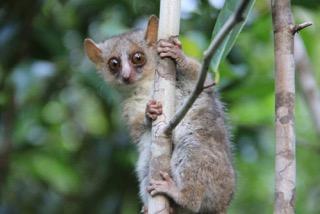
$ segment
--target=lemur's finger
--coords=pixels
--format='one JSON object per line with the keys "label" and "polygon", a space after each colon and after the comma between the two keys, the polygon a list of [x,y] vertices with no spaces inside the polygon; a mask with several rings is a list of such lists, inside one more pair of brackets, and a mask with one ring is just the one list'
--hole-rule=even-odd
{"label": "lemur's finger", "polygon": [[178,46],[180,49],[182,45],[180,41],[177,36],[172,36],[174,37],[170,37],[170,39],[174,45]]}
{"label": "lemur's finger", "polygon": [[175,60],[176,56],[176,55],[170,52],[163,52],[159,54],[161,58],[168,57],[174,58]]}

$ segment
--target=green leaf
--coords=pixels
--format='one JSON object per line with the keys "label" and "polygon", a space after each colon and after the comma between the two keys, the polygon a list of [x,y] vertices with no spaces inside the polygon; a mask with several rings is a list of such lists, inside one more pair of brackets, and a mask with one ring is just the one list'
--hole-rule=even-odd
{"label": "green leaf", "polygon": [[[244,21],[243,21],[236,26],[228,35],[218,49],[212,59],[211,63],[211,67],[217,74],[220,63],[227,55],[230,51],[234,44],[238,36],[247,20],[248,15],[252,8],[255,1],[256,0],[251,0],[244,14]],[[222,27],[230,16],[235,11],[239,4],[238,5],[239,0],[226,0],[224,6],[219,14],[212,34],[212,38],[214,38],[221,29]]]}

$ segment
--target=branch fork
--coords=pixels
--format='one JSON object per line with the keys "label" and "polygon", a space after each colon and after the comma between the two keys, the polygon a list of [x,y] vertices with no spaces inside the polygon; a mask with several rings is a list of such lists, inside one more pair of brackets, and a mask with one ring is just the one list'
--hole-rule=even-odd
{"label": "branch fork", "polygon": [[312,22],[305,22],[291,26],[291,30],[293,35],[297,33],[299,33],[299,31],[303,30],[303,29],[308,27],[312,25]]}

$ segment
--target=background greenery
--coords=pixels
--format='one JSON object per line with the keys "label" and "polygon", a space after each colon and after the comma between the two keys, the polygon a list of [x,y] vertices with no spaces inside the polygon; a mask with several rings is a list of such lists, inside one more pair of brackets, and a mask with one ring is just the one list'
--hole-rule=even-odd
{"label": "background greenery", "polygon": [[[149,14],[158,14],[160,1],[138,0],[4,0],[0,2],[0,170],[0,213],[122,213],[126,214],[137,213],[141,206],[137,194],[137,182],[134,171],[137,154],[133,145],[129,142],[128,135],[119,119],[118,95],[96,75],[94,67],[84,54],[82,43],[84,38],[91,37],[98,42],[110,36],[123,32],[135,27],[144,27]],[[220,67],[221,80],[219,86],[221,96],[227,107],[233,134],[235,165],[238,172],[238,188],[229,213],[235,214],[272,213],[274,193],[274,103],[273,40],[269,1],[257,1],[246,25],[230,54]],[[298,87],[296,113],[297,153],[297,213],[320,213],[320,168],[319,161],[320,149],[319,138],[316,134],[308,111]],[[181,38],[185,52],[195,57],[201,57],[202,51],[207,47],[218,12],[208,1],[183,0],[183,17],[181,25]],[[319,82],[320,24],[320,8],[317,0],[297,0],[292,2],[296,21],[308,20],[314,23],[313,27],[303,31],[301,35],[304,39]],[[219,1],[211,1],[218,5]]]}

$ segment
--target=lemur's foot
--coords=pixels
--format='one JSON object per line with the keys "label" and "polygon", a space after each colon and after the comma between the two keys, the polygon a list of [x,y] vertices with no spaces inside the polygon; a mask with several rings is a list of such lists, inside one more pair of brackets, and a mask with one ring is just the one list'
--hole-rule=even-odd
{"label": "lemur's foot", "polygon": [[147,104],[146,109],[146,113],[145,111],[146,116],[152,120],[156,120],[158,116],[162,114],[162,104],[159,102],[154,100],[150,100]]}
{"label": "lemur's foot", "polygon": [[172,178],[170,177],[168,173],[162,172],[160,172],[160,174],[162,178],[162,180],[150,180],[150,183],[148,187],[147,186],[147,191],[149,192],[151,196],[154,196],[158,194],[162,194],[166,195],[170,197],[174,200],[176,201],[177,200],[179,196],[179,192],[180,192]]}
{"label": "lemur's foot", "polygon": [[177,62],[183,61],[185,57],[181,47],[181,43],[176,36],[172,36],[174,37],[171,37],[167,40],[161,39],[157,44],[157,51],[161,58],[168,57],[169,57],[176,61]]}

